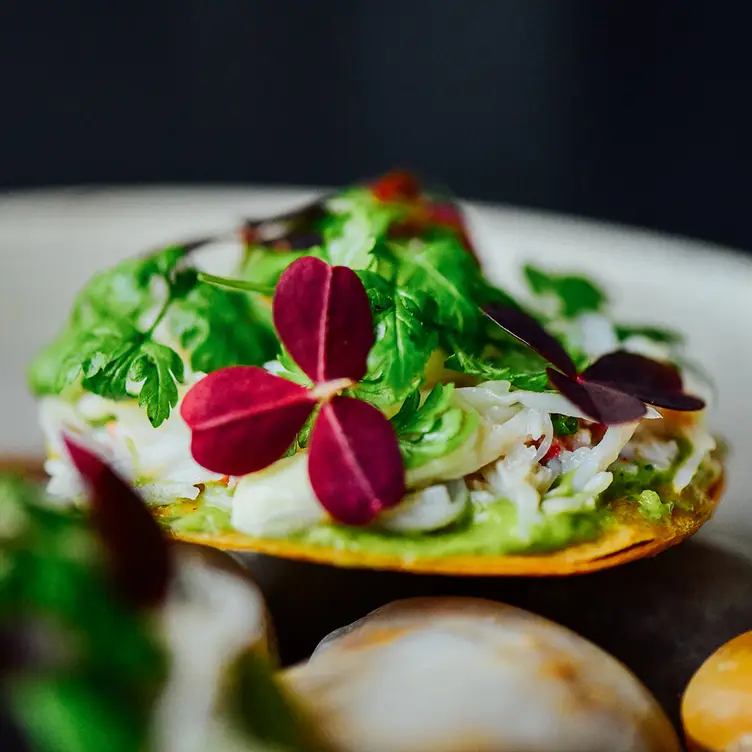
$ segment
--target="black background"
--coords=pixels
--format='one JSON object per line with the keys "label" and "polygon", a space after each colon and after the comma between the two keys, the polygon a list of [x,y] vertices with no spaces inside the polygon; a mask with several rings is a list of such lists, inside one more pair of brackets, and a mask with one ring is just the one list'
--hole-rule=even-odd
{"label": "black background", "polygon": [[600,0],[267,0],[131,0],[125,4],[93,0],[0,0],[0,189],[80,183],[247,182],[338,184],[397,165],[413,167],[442,180],[460,195],[626,222],[712,240],[752,250],[752,223],[748,218],[750,150],[750,14],[735,2],[604,2]]}

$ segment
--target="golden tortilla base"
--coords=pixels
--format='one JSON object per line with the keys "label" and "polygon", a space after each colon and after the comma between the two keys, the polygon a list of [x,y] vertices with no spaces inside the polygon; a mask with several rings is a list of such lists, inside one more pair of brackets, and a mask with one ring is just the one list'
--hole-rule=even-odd
{"label": "golden tortilla base", "polygon": [[[517,555],[475,555],[403,557],[389,554],[344,550],[286,540],[256,538],[237,532],[213,534],[191,533],[170,533],[175,539],[230,551],[255,553],[340,567],[398,571],[427,574],[481,576],[563,576],[598,571],[657,554],[694,534],[713,514],[723,492],[724,480],[723,474],[692,512],[676,508],[668,522],[650,523],[634,505],[625,501],[611,504],[617,524],[607,529],[597,540],[576,544],[552,553]],[[44,477],[42,463],[36,457],[0,457],[0,471],[13,472],[40,480]],[[196,509],[190,501],[153,509],[157,517],[173,514],[177,507],[186,514]]]}
{"label": "golden tortilla base", "polygon": [[343,550],[285,540],[255,538],[238,532],[215,534],[186,533],[172,534],[180,540],[240,552],[248,552],[342,567],[400,571],[429,574],[484,576],[562,576],[597,571],[646,557],[653,556],[694,534],[712,515],[719,501],[724,485],[723,477],[708,490],[706,499],[692,513],[676,508],[668,522],[650,523],[632,503],[615,501],[612,505],[617,523],[593,541],[576,544],[556,552],[525,555],[468,555],[410,558],[388,554]]}

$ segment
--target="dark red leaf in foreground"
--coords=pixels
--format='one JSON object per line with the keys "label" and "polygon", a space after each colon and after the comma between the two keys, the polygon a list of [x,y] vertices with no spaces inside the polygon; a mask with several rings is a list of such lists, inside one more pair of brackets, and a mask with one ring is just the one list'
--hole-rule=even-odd
{"label": "dark red leaf in foreground", "polygon": [[130,603],[139,608],[157,605],[164,600],[172,574],[172,563],[165,537],[140,497],[98,456],[66,436],[64,441],[71,459],[88,486],[93,520],[109,556],[112,572],[120,592]]}
{"label": "dark red leaf in foreground", "polygon": [[705,403],[701,399],[683,392],[682,380],[678,370],[672,365],[659,362],[641,355],[623,351],[616,351],[600,358],[582,372],[581,379],[604,383],[633,395],[650,404],[671,409],[692,411],[704,409]]}
{"label": "dark red leaf in foreground", "polygon": [[208,470],[227,475],[242,475],[262,469],[280,458],[291,445],[316,404],[315,397],[304,387],[253,366],[233,366],[211,373],[194,385],[184,398],[181,408],[181,415],[192,431],[191,451],[195,460]]}
{"label": "dark red leaf in foreground", "polygon": [[547,373],[552,384],[559,392],[577,406],[587,415],[594,420],[605,425],[611,425],[633,421],[644,417],[647,411],[645,405],[640,399],[603,384],[575,380],[553,369],[548,368]]}
{"label": "dark red leaf in foreground", "polygon": [[499,305],[489,305],[483,311],[485,315],[514,337],[525,343],[556,368],[566,375],[573,377],[577,374],[576,366],[560,342],[547,332],[536,319],[523,311]]}
{"label": "dark red leaf in foreground", "polygon": [[364,525],[372,521],[379,512],[400,503],[405,491],[405,477],[402,459],[392,425],[382,413],[368,403],[351,398],[338,396],[322,406],[310,439],[309,476],[314,491],[321,504],[335,520],[348,525]]}
{"label": "dark red leaf in foreground", "polygon": [[368,354],[374,343],[372,316],[367,295],[362,283],[354,271],[346,267],[332,266],[314,257],[302,257],[286,268],[277,285],[273,303],[274,323],[281,340],[296,363],[315,383],[345,378],[358,381],[366,374]]}

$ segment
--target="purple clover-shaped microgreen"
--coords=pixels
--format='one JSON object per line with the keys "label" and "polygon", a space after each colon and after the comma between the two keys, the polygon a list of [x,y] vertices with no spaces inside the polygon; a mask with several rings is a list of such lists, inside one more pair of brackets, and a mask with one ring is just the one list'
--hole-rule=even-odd
{"label": "purple clover-shaped microgreen", "polygon": [[674,366],[621,350],[605,355],[580,372],[560,342],[547,332],[535,318],[522,311],[492,304],[484,309],[485,315],[512,336],[529,346],[551,365],[546,371],[552,386],[593,420],[604,425],[612,425],[636,420],[645,416],[647,412],[646,404],[681,411],[694,411],[704,409],[705,403],[699,398],[684,392],[680,374]]}
{"label": "purple clover-shaped microgreen", "polygon": [[180,414],[192,430],[191,452],[195,460],[206,469],[229,475],[242,475],[266,468],[285,454],[316,406],[320,407],[310,436],[308,469],[311,485],[321,504],[336,521],[352,525],[368,524],[381,510],[398,504],[405,492],[405,474],[398,443],[390,421],[370,404],[340,394],[365,376],[369,351],[374,343],[373,323],[367,293],[356,273],[347,267],[333,266],[313,257],[302,257],[288,267],[277,284],[273,302],[274,323],[283,346],[313,384],[307,388],[253,366],[235,366],[212,372],[192,387],[183,401]]}

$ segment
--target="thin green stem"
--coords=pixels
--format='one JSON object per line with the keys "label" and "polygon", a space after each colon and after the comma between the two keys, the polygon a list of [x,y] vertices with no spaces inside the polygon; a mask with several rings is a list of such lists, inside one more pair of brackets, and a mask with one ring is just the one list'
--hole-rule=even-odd
{"label": "thin green stem", "polygon": [[217,276],[202,272],[199,272],[198,277],[199,281],[222,288],[237,290],[256,293],[270,297],[274,295],[274,287],[272,286],[259,284],[244,280],[234,279]]}

